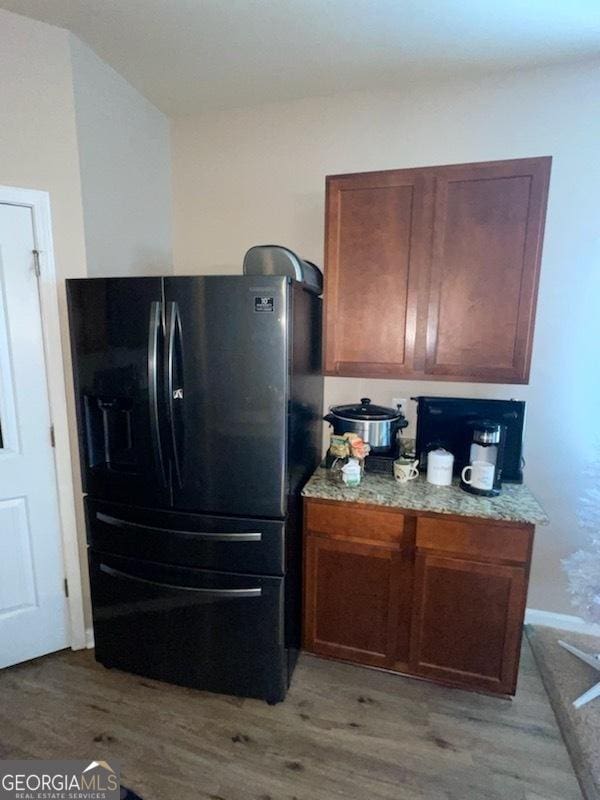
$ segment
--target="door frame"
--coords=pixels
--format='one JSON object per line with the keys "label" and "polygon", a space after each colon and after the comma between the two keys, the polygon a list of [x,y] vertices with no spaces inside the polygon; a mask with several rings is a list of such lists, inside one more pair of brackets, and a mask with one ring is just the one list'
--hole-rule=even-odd
{"label": "door frame", "polygon": [[[0,204],[25,207],[31,209],[34,243],[39,255],[38,291],[51,422],[54,427],[54,448],[55,482],[57,491],[64,572],[69,588],[67,603],[69,614],[70,644],[72,649],[86,648],[86,638],[81,574],[75,505],[73,464],[71,459],[67,405],[66,379],[60,323],[58,293],[51,222],[50,195],[45,191],[4,186],[0,186]],[[35,265],[32,253],[32,270]]]}

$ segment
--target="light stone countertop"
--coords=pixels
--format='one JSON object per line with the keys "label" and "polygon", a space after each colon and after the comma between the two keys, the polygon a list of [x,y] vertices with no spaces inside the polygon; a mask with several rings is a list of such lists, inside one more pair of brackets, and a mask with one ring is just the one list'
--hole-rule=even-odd
{"label": "light stone countertop", "polygon": [[318,467],[307,483],[302,493],[305,497],[389,507],[410,510],[531,524],[547,524],[549,520],[536,498],[524,484],[504,484],[500,495],[496,497],[482,497],[470,494],[459,488],[457,478],[451,487],[438,487],[428,484],[424,476],[400,485],[392,476],[366,472],[359,487],[349,488],[342,483],[340,471]]}

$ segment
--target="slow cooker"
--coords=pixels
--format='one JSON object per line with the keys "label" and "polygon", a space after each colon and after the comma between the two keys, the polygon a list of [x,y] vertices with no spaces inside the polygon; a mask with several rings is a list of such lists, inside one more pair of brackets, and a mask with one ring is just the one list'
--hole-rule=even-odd
{"label": "slow cooker", "polygon": [[371,453],[377,454],[386,453],[395,446],[398,432],[407,426],[408,422],[400,410],[373,404],[369,398],[361,398],[360,403],[332,406],[323,419],[331,424],[336,435],[342,435],[349,432],[355,433],[371,446]]}

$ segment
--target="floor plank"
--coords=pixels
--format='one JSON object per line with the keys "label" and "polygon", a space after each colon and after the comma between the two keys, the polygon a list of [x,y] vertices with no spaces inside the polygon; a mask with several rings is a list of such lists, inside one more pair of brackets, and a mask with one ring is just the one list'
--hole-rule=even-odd
{"label": "floor plank", "polygon": [[206,800],[475,800],[580,800],[581,794],[530,651],[525,642],[517,696],[513,701],[478,695],[350,665],[301,656],[287,700],[278,706],[175,687],[98,666],[91,653],[66,651],[0,672],[0,758],[57,757],[119,760],[124,781],[149,800],[178,800],[181,796]]}

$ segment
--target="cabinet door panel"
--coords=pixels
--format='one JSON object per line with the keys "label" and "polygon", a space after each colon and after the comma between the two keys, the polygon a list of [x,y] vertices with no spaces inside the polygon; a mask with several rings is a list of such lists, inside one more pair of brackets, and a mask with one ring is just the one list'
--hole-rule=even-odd
{"label": "cabinet door panel", "polygon": [[325,300],[326,304],[326,337],[325,370],[328,374],[384,376],[401,375],[412,371],[417,323],[418,263],[424,251],[425,233],[424,208],[426,178],[413,169],[330,177],[327,181]]}
{"label": "cabinet door panel", "polygon": [[483,563],[421,552],[417,556],[415,588],[416,592],[411,643],[411,668],[420,675],[500,692],[513,693],[517,674],[521,633],[526,593],[526,573],[524,568]]}
{"label": "cabinet door panel", "polygon": [[435,169],[435,196],[433,226],[433,248],[428,308],[426,372],[432,375],[477,380],[527,382],[529,369],[550,163],[550,159],[541,158],[483,164],[461,165]]}
{"label": "cabinet door panel", "polygon": [[396,619],[397,610],[390,601],[400,552],[397,548],[380,545],[367,545],[336,539],[329,539],[309,534],[306,545],[305,645],[312,652],[378,666],[391,664],[395,624],[390,615]]}

